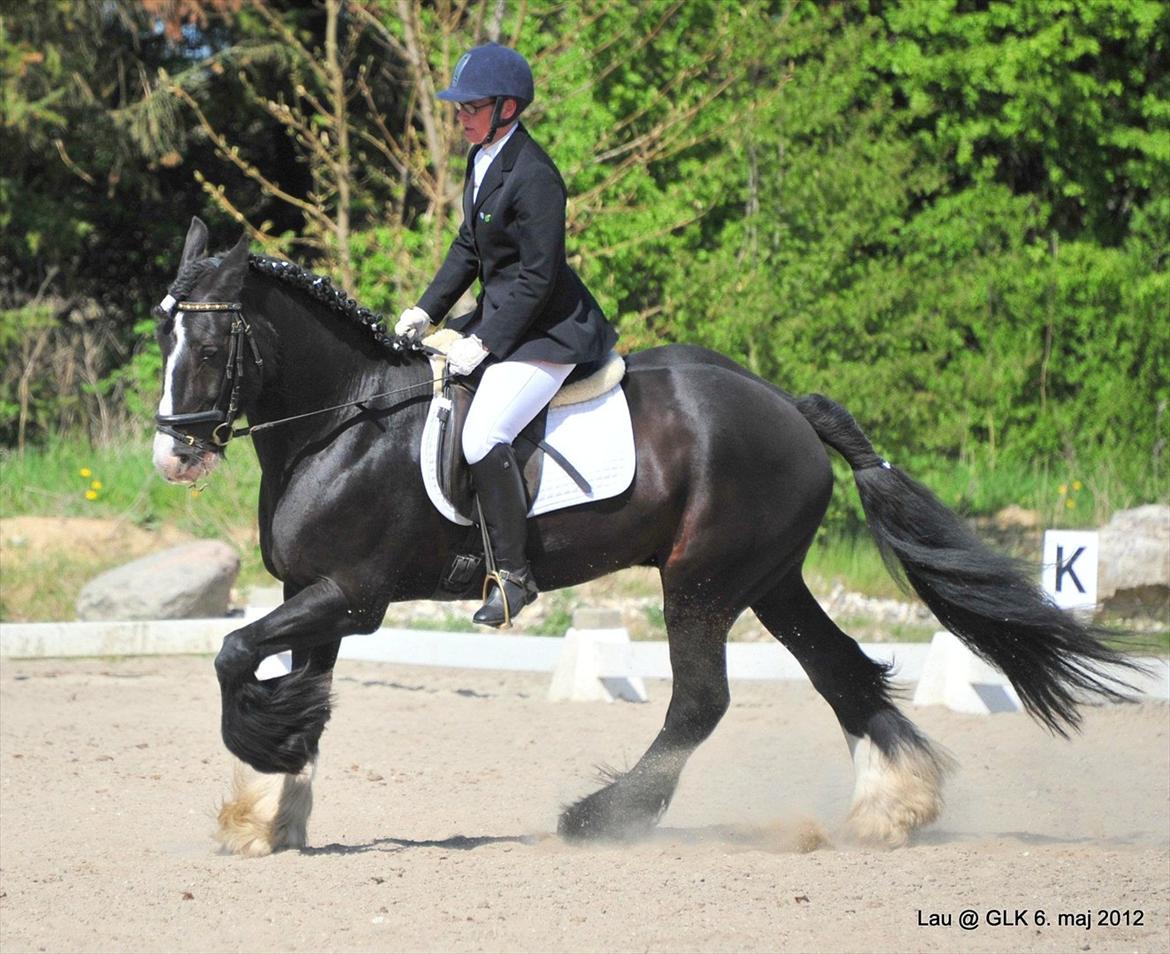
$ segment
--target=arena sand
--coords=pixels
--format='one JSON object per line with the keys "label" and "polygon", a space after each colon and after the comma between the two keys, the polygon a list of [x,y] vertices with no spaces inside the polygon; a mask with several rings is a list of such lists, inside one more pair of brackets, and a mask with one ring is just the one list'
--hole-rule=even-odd
{"label": "arena sand", "polygon": [[[209,836],[232,769],[218,737],[219,700],[210,658],[141,658],[121,660],[4,660],[0,666],[0,948],[6,952],[43,951],[1159,951],[1170,950],[1170,710],[1163,702],[1088,711],[1084,734],[1068,742],[1050,736],[1022,715],[966,716],[935,708],[912,711],[913,718],[960,761],[944,817],[908,848],[890,852],[859,848],[840,837],[852,782],[846,746],[827,705],[804,683],[736,682],[731,712],[689,764],[673,804],[655,835],[635,845],[576,848],[554,837],[557,807],[592,789],[594,765],[632,765],[658,729],[668,701],[669,684],[650,683],[650,704],[548,704],[546,676],[340,662],[335,716],[324,738],[308,849],[254,861],[217,855]],[[975,929],[959,927],[966,910],[979,917]]]}

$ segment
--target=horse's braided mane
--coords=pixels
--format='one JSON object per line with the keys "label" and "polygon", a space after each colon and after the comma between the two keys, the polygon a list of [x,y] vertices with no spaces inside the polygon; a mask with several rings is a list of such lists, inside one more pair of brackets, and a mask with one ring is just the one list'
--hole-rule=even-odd
{"label": "horse's braided mane", "polygon": [[[301,291],[317,301],[326,305],[334,312],[368,329],[375,342],[397,356],[417,349],[412,339],[395,335],[387,330],[385,317],[366,308],[334,285],[328,276],[320,276],[292,262],[252,253],[249,257],[249,266],[256,271],[275,278],[283,283]],[[181,271],[176,284],[184,277]]]}

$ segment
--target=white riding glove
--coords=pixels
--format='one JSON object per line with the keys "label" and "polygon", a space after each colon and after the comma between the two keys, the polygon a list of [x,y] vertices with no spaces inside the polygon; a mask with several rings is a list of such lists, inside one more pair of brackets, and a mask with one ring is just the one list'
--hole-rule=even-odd
{"label": "white riding glove", "polygon": [[420,307],[414,306],[403,310],[394,328],[394,334],[400,336],[421,337],[424,330],[431,322],[430,316]]}
{"label": "white riding glove", "polygon": [[447,352],[448,368],[452,374],[459,376],[469,374],[477,368],[490,353],[483,345],[479,338],[473,335],[462,338],[454,343]]}

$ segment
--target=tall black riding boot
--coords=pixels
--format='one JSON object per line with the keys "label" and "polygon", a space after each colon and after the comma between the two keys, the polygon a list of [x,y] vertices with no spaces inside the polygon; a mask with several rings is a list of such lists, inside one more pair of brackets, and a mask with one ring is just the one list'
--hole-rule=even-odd
{"label": "tall black riding boot", "polygon": [[512,445],[496,444],[482,460],[471,466],[473,480],[494,555],[499,582],[489,578],[486,588],[484,605],[473,615],[474,623],[497,627],[506,624],[519,613],[522,608],[536,599],[538,591],[526,558],[527,520],[528,503],[521,474]]}

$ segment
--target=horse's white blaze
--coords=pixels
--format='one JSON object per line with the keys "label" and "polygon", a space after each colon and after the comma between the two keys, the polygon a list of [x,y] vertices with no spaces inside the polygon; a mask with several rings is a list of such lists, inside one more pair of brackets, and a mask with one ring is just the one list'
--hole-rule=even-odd
{"label": "horse's white blaze", "polygon": [[214,836],[226,852],[252,857],[262,857],[280,849],[304,847],[307,841],[307,824],[312,806],[312,782],[316,769],[316,761],[310,761],[298,775],[260,773],[241,762],[236,764],[231,797],[223,803],[218,813],[218,830]]}
{"label": "horse's white blaze", "polygon": [[[158,409],[159,415],[168,415],[174,413],[174,396],[176,371],[178,364],[187,348],[187,336],[184,324],[185,315],[181,310],[174,317],[175,345],[167,360],[164,372],[164,383],[163,392]],[[153,462],[157,470],[169,479],[174,479],[179,469],[179,460],[173,452],[174,438],[156,431],[153,444]]]}
{"label": "horse's white blaze", "polygon": [[947,764],[932,753],[912,745],[899,746],[893,758],[889,758],[867,737],[857,737],[846,733],[853,760],[855,783],[848,823],[853,834],[863,841],[893,847],[905,845],[912,831],[936,820],[942,809],[942,784]]}

